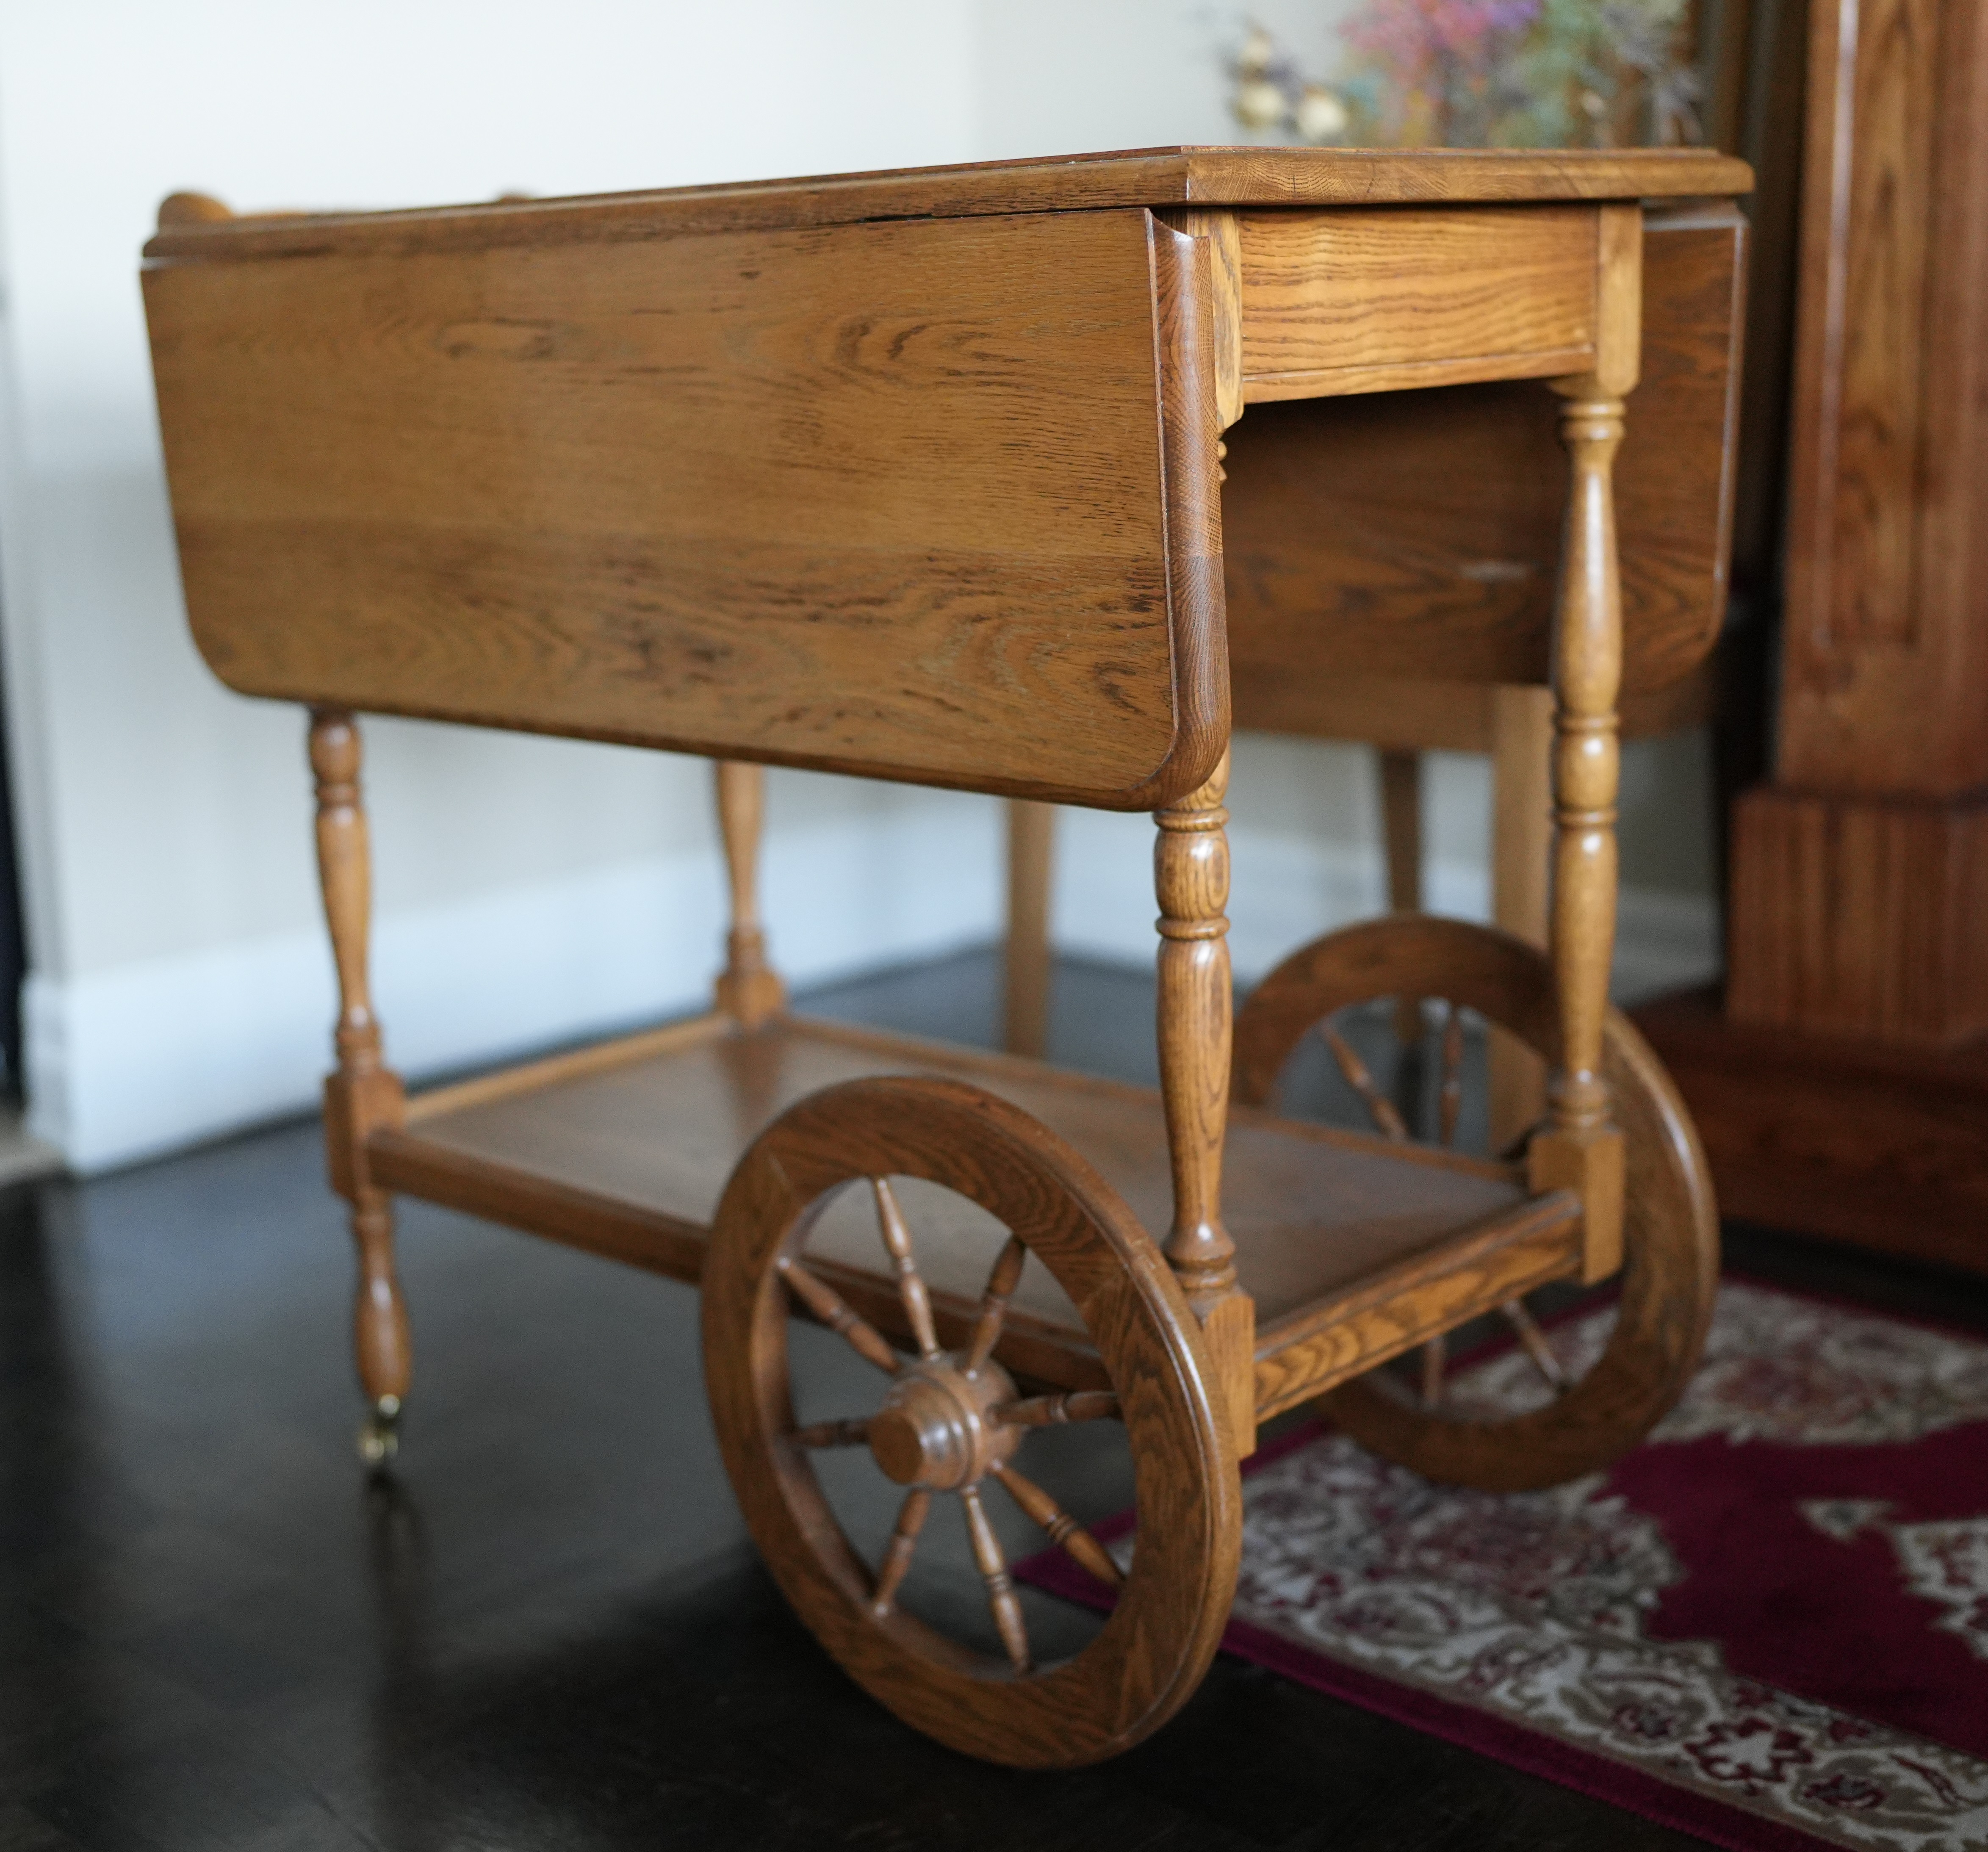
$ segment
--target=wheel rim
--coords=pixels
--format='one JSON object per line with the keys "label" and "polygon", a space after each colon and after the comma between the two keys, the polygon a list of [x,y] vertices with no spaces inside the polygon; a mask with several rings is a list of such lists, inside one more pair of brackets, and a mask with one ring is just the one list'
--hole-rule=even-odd
{"label": "wheel rim", "polygon": [[[1555,1386],[1554,1400],[1523,1414],[1484,1418],[1444,1406],[1429,1394],[1430,1359],[1425,1352],[1422,1393],[1410,1394],[1388,1372],[1374,1371],[1321,1397],[1322,1411],[1367,1446],[1434,1479],[1499,1491],[1555,1485],[1603,1466],[1637,1442],[1675,1401],[1696,1365],[1709,1319],[1719,1267],[1716,1215],[1702,1154],[1683,1106],[1658,1059],[1628,1020],[1611,1009],[1605,1025],[1604,1069],[1614,1090],[1616,1120],[1624,1132],[1629,1180],[1616,1324],[1601,1356],[1584,1374]],[[1236,1030],[1235,1096],[1245,1103],[1265,1104],[1300,1039],[1341,1011],[1382,998],[1436,999],[1472,1011],[1510,1031],[1550,1063],[1558,1052],[1552,967],[1543,953],[1510,935],[1468,923],[1419,917],[1373,921],[1327,937],[1293,955],[1263,981],[1239,1013]],[[1554,1362],[1550,1340],[1520,1307],[1513,1319],[1520,1341],[1546,1374]]]}
{"label": "wheel rim", "polygon": [[[1192,1692],[1213,1654],[1232,1593],[1240,1528],[1239,1478],[1189,1312],[1161,1256],[1124,1206],[1081,1159],[1016,1107],[955,1082],[890,1078],[848,1082],[802,1100],[763,1132],[736,1168],[718,1209],[702,1285],[706,1381],[725,1464],[756,1543],[791,1604],[827,1650],[866,1689],[911,1725],[965,1752],[1021,1766],[1073,1766],[1114,1754],[1156,1728]],[[1025,1634],[979,1496],[996,1484],[1094,1573],[1104,1554],[1015,1465],[1021,1403],[996,1367],[937,1349],[917,1269],[915,1234],[898,1210],[891,1177],[918,1178],[955,1191],[991,1212],[1011,1234],[989,1282],[990,1305],[1026,1264],[1046,1265],[1077,1310],[1100,1353],[1132,1452],[1140,1538],[1110,1617],[1082,1651],[1055,1666],[1026,1664]],[[869,1356],[884,1340],[850,1315],[806,1266],[806,1242],[816,1209],[842,1185],[866,1178],[876,1194],[884,1254],[894,1268],[920,1354],[892,1367],[884,1408],[871,1418],[796,1425],[786,1341],[794,1299]],[[959,1495],[1006,1652],[996,1658],[972,1651],[895,1604],[896,1590],[931,1502]],[[837,1443],[864,1445],[906,1492],[893,1540],[874,1570],[850,1544],[814,1472],[814,1451]],[[1040,1419],[1105,1413],[1096,1396],[1032,1411]]]}

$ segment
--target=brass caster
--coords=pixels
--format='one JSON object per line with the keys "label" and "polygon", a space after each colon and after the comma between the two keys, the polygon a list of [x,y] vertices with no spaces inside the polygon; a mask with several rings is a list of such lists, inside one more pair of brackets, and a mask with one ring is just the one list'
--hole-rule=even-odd
{"label": "brass caster", "polygon": [[359,1430],[357,1442],[360,1458],[370,1468],[380,1468],[390,1462],[397,1453],[401,1406],[399,1397],[390,1395],[381,1397]]}

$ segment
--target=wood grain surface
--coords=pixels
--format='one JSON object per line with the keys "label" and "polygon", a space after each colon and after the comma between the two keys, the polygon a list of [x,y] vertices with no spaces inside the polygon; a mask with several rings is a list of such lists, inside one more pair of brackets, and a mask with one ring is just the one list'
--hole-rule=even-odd
{"label": "wood grain surface", "polygon": [[309,255],[333,249],[396,251],[644,238],[683,231],[769,228],[918,217],[1192,206],[1360,206],[1712,197],[1746,192],[1753,178],[1744,163],[1709,150],[1555,151],[1384,150],[1180,147],[557,199],[514,200],[397,211],[215,219],[207,199],[165,224],[147,248],[148,257]]}
{"label": "wood grain surface", "polygon": [[[1540,687],[1356,674],[1315,680],[1276,672],[1261,662],[1236,666],[1232,684],[1232,709],[1236,728],[1363,742],[1386,750],[1469,752],[1502,754],[1500,707],[1528,707],[1546,698]],[[1717,680],[1704,665],[1679,681],[1625,697],[1620,712],[1624,738],[1662,737],[1707,725],[1714,715]]]}
{"label": "wood grain surface", "polygon": [[[530,1179],[625,1208],[688,1237],[701,1238],[736,1156],[780,1110],[820,1087],[877,1073],[922,1073],[964,1080],[1013,1100],[1087,1155],[1158,1241],[1169,1230],[1174,1199],[1162,1103],[1155,1091],[1060,1072],[1041,1063],[789,1016],[746,1036],[712,1017],[524,1070],[515,1088],[476,1083],[411,1101],[409,1129],[379,1139],[374,1160],[395,1188],[449,1201],[465,1184],[465,1165],[511,1183]],[[1242,1286],[1273,1316],[1516,1201],[1518,1192],[1505,1168],[1445,1153],[1394,1151],[1372,1138],[1232,1108],[1225,1209]],[[980,1282],[952,1266],[940,1232],[928,1231],[935,1289],[976,1293]],[[480,1185],[475,1212],[530,1226],[531,1207],[505,1212],[502,1187]],[[823,1218],[824,1252],[841,1254],[837,1210]],[[1025,1282],[1022,1308],[1052,1318],[1058,1307],[1030,1301]],[[865,1251],[874,1236],[855,1229],[848,1255]]]}
{"label": "wood grain surface", "polygon": [[1148,807],[1202,782],[1226,742],[1213,378],[1207,356],[1205,245],[1128,211],[408,254],[332,251],[302,262],[157,265],[145,277],[159,397],[188,605],[196,638],[217,673],[242,691],[1128,807]]}
{"label": "wood grain surface", "polygon": [[1242,374],[1242,263],[1239,216],[1235,211],[1189,209],[1156,212],[1156,217],[1175,231],[1208,242],[1209,298],[1210,304],[1217,407],[1220,424],[1226,428],[1241,416],[1245,404]]}
{"label": "wood grain surface", "polygon": [[1949,1290],[1955,1269],[1988,1272],[1982,1232],[1988,1227],[1988,1036],[1952,1049],[1735,1021],[1716,989],[1675,994],[1638,1008],[1635,1019],[1672,1074],[1705,1141],[1723,1213],[1746,1222],[1932,1262],[1926,1277]]}
{"label": "wood grain surface", "polygon": [[[387,1186],[681,1279],[701,1279],[710,1221],[737,1151],[783,1110],[821,1089],[874,1074],[924,1074],[971,1083],[1011,1101],[1089,1158],[1156,1240],[1167,1228],[1174,1201],[1164,1113],[1156,1093],[1001,1056],[790,1017],[746,1036],[714,1017],[519,1070],[515,1085],[480,1082],[413,1100],[410,1127],[376,1134],[368,1160]],[[1308,1307],[1357,1296],[1374,1277],[1439,1276],[1452,1283],[1430,1302],[1460,1320],[1491,1310],[1516,1262],[1478,1263],[1487,1230],[1510,1221],[1512,1239],[1532,1254],[1538,1229],[1507,1167],[1255,1113],[1232,1107],[1226,1212],[1239,1289],[1219,1299],[1202,1329],[1217,1381],[1235,1372],[1216,1353],[1239,1347],[1252,1399],[1263,1382],[1252,1360],[1286,1343]],[[1000,1232],[973,1205],[911,1178],[895,1186],[918,1235],[920,1262],[942,1343],[963,1347],[979,1316],[982,1280]],[[1023,1276],[1001,1337],[999,1359],[1016,1374],[1065,1390],[1107,1387],[1097,1350],[1055,1280],[1038,1269]],[[912,1337],[864,1201],[827,1205],[810,1234],[811,1266],[864,1317],[902,1343]],[[1386,1333],[1427,1316],[1405,1312],[1316,1350],[1334,1381],[1388,1354]],[[1229,1320],[1236,1306],[1283,1326],[1283,1337],[1257,1342],[1250,1320]],[[1285,1388],[1300,1378],[1288,1363],[1276,1375]]]}
{"label": "wood grain surface", "polygon": [[[1302,683],[1359,674],[1459,682],[1544,683],[1566,473],[1550,396],[1528,382],[1254,406],[1228,433],[1223,531],[1228,624],[1236,725],[1307,731]],[[1729,207],[1711,205],[1646,215],[1642,382],[1617,472],[1619,544],[1624,576],[1625,691],[1652,690],[1680,678],[1706,655],[1724,620],[1745,247],[1745,225]]]}
{"label": "wood grain surface", "polygon": [[[692,1283],[702,1279],[713,1208],[739,1147],[788,1107],[842,1083],[877,1075],[928,1075],[993,1091],[1087,1156],[1154,1237],[1168,1228],[1173,1188],[1161,1101],[1151,1090],[1061,1073],[1036,1063],[788,1017],[749,1036],[709,1017],[604,1049],[525,1070],[511,1087],[477,1083],[412,1102],[410,1127],[376,1133],[369,1151],[375,1174],[387,1186]],[[1577,1215],[1560,1198],[1530,1206],[1506,1167],[1233,1108],[1226,1213],[1242,1303],[1261,1311],[1253,1367],[1253,1395],[1286,1408],[1579,1264]],[[1391,928],[1377,957],[1305,968],[1296,1009],[1280,1005],[1280,985],[1246,1013],[1249,1073],[1264,1071],[1261,1029],[1274,1020],[1300,1033],[1320,994],[1384,990],[1403,982],[1484,1007],[1547,1049],[1558,1033],[1541,955],[1498,934],[1438,921]],[[915,1177],[897,1182],[942,1343],[963,1348],[980,1316],[982,1279],[1002,1232],[982,1210]],[[1098,1391],[1110,1381],[1070,1300],[1049,1275],[1032,1269],[1016,1288],[996,1357],[1014,1372],[1063,1390]],[[810,1265],[864,1319],[903,1345],[913,1337],[865,1199],[831,1202],[812,1225]],[[1634,1226],[1677,1232],[1667,1184],[1631,1217]],[[1668,1146],[1647,1160],[1672,1176],[1681,1160]]]}
{"label": "wood grain surface", "polygon": [[1412,1256],[1261,1331],[1255,1384],[1259,1420],[1269,1419],[1543,1285],[1574,1275],[1580,1267],[1580,1204],[1570,1193],[1556,1191],[1500,1212],[1478,1229],[1464,1232],[1437,1249]]}
{"label": "wood grain surface", "polygon": [[1840,647],[1911,645],[1918,627],[1915,564],[1922,500],[1923,448],[1940,388],[1927,377],[1939,336],[1933,324],[1939,112],[1929,105],[1938,92],[1942,8],[1936,0],[1875,0],[1847,15],[1822,5],[1812,38],[1809,228],[1804,235],[1797,480],[1790,507],[1792,592],[1819,633]]}
{"label": "wood grain surface", "polygon": [[1244,212],[1236,215],[1240,233],[1242,395],[1249,403],[1496,379],[1544,377],[1580,370],[1595,341],[1596,213],[1590,208]]}
{"label": "wood grain surface", "polygon": [[1775,742],[1776,777],[1787,786],[1875,798],[1962,798],[1988,786],[1988,596],[1979,536],[1988,519],[1988,474],[1980,468],[1988,392],[1988,7],[1975,0],[1820,0],[1812,10],[1787,532],[1787,610]]}
{"label": "wood grain surface", "polygon": [[1736,1022],[1787,1028],[1822,1035],[1868,1035],[1875,1041],[1929,1047],[1960,1046],[1988,1034],[1988,957],[1983,954],[1984,922],[1988,922],[1988,794],[1955,801],[1869,799],[1766,785],[1743,794],[1734,806],[1731,910],[1733,958],[1726,988],[1726,1009]]}
{"label": "wood grain surface", "polygon": [[[1727,1007],[1736,1025],[1936,1047],[1988,1033],[1988,960],[1983,956],[1982,908],[1988,901],[1988,472],[1980,466],[1988,424],[1988,7],[1978,0],[1821,0],[1808,13],[1808,95],[1787,500],[1785,617],[1779,629],[1771,785],[1743,795],[1736,809],[1727,937]],[[1817,1045],[1818,1082],[1787,1092],[1789,1150],[1812,1147],[1811,1102],[1827,1098],[1837,1060]],[[1895,1208],[1903,1222],[1949,1214],[1930,1136],[1924,1194],[1899,1188]],[[1765,1144],[1766,1107],[1747,1100],[1732,1139]],[[1874,1167],[1868,1201],[1898,1175],[1888,1158]],[[1865,1098],[1861,1083],[1844,1078],[1845,1099]]]}

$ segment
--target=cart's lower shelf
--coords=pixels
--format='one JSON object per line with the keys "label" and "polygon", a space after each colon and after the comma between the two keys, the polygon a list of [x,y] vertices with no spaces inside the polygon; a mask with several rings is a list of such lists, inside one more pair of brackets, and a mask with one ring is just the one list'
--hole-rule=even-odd
{"label": "cart's lower shelf", "polygon": [[[375,1132],[367,1144],[372,1175],[379,1185],[691,1281],[698,1277],[710,1220],[735,1160],[761,1129],[796,1100],[857,1076],[920,1073],[964,1080],[1009,1099],[1069,1141],[1117,1189],[1156,1240],[1164,1239],[1172,1210],[1165,1120],[1157,1093],[1015,1059],[806,1019],[785,1018],[749,1033],[714,1016],[415,1097],[404,1128]],[[1267,1415],[1580,1265],[1578,1205],[1562,1192],[1530,1199],[1506,1167],[1236,1109],[1232,1117],[1225,1167],[1224,1218],[1237,1243],[1239,1276],[1257,1303],[1259,1407]],[[949,1192],[908,1181],[900,1189],[947,1343],[962,1341],[1001,1236],[991,1217]],[[1067,1300],[1040,1265],[1026,1272],[1001,1355],[1017,1371],[1066,1387],[1100,1386],[1102,1371]],[[901,1335],[903,1320],[868,1205],[846,1194],[824,1214],[810,1239],[811,1262],[874,1320]]]}

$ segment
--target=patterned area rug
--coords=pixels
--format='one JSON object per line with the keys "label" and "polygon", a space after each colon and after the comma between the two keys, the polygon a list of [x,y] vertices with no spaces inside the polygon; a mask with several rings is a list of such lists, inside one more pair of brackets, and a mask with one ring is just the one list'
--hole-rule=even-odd
{"label": "patterned area rug", "polygon": [[[1324,1690],[1732,1848],[1864,1847],[1885,1852],[1953,1852],[1988,1847],[1988,1343],[1758,1286],[1726,1284],[1704,1364],[1682,1403],[1647,1442],[1611,1471],[1542,1494],[1490,1495],[1437,1487],[1315,1427],[1264,1450],[1246,1477],[1244,1564],[1226,1649]],[[1459,1374],[1456,1391],[1474,1402],[1517,1408],[1537,1392],[1527,1360],[1513,1352]],[[1095,1604],[1098,1587],[1060,1556],[1035,1558],[1023,1572],[1042,1586]],[[1563,1354],[1598,1354],[1612,1311],[1581,1314],[1554,1334]]]}

